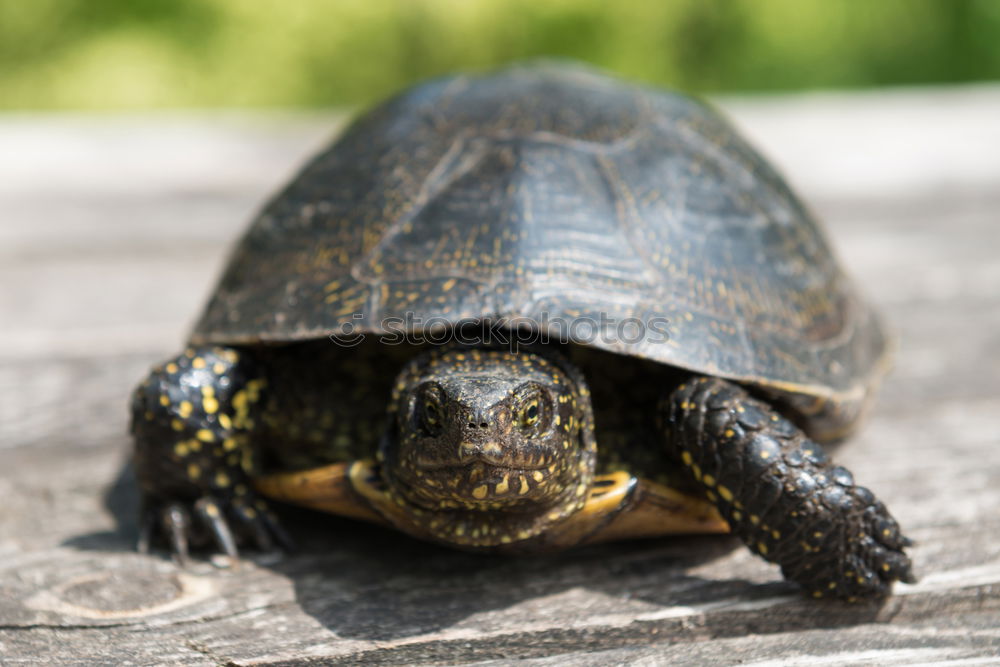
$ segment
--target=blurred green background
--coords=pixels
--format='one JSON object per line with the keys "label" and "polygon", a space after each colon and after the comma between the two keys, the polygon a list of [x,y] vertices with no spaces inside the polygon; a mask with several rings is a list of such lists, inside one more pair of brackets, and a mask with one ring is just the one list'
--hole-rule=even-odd
{"label": "blurred green background", "polygon": [[697,92],[736,92],[961,82],[1000,78],[1000,0],[0,0],[0,109],[120,109],[175,107],[306,106],[366,103],[414,80],[456,69],[481,68],[520,58],[544,55],[577,57],[631,77]]}

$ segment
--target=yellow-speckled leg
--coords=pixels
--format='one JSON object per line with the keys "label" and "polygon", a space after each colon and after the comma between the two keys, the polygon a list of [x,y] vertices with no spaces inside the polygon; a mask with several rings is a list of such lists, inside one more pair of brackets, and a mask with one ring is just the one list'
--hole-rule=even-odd
{"label": "yellow-speckled leg", "polygon": [[257,497],[248,477],[254,466],[250,437],[255,426],[256,409],[266,388],[266,381],[255,373],[252,361],[235,349],[215,347],[191,348],[154,370],[134,392],[132,407],[132,432],[135,439],[134,463],[143,499],[139,549],[145,551],[158,532],[164,536],[180,559],[186,558],[188,547],[208,541],[235,558],[238,544],[250,538],[262,549],[271,548],[274,538],[288,546],[288,540],[263,500]]}

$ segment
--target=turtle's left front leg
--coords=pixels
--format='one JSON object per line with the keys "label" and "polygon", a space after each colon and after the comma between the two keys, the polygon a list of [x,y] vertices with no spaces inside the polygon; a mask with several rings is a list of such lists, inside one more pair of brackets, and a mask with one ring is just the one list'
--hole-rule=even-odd
{"label": "turtle's left front leg", "polygon": [[901,533],[895,520],[867,488],[856,485],[850,472],[829,462],[819,445],[763,401],[754,398],[738,385],[716,378],[695,377],[679,387],[665,399],[661,411],[670,451],[689,471],[747,547],[766,559],[780,565],[785,576],[803,586],[810,595],[853,599],[886,595],[893,580],[914,581],[910,561],[902,549],[911,543]]}

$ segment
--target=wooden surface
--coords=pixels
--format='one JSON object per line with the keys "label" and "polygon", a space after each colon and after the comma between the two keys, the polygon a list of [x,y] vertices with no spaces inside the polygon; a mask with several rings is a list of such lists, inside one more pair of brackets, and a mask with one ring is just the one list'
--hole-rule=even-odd
{"label": "wooden surface", "polygon": [[149,365],[176,350],[209,290],[232,241],[257,205],[336,127],[336,115],[173,114],[123,117],[0,116],[0,664],[60,661],[210,664],[327,660],[334,663],[503,662],[517,656],[543,664],[673,663],[824,664],[990,663],[1000,652],[1000,153],[1000,88],[730,101],[724,104],[749,135],[774,158],[826,222],[840,256],[900,333],[898,360],[864,431],[836,454],[885,500],[917,545],[912,552],[920,578],[879,607],[809,601],[781,581],[778,571],[726,538],[658,540],[593,548],[542,559],[485,558],[436,549],[371,527],[294,512],[286,517],[302,548],[292,557],[258,556],[234,569],[204,561],[183,572],[164,557],[133,554],[135,488],[127,467],[126,396]]}

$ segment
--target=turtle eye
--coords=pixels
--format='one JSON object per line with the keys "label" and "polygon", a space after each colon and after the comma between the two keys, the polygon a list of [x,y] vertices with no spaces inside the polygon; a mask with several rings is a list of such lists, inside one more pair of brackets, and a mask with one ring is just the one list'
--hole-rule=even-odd
{"label": "turtle eye", "polygon": [[427,424],[433,426],[437,426],[440,422],[440,410],[436,401],[429,399],[424,402],[424,418]]}
{"label": "turtle eye", "polygon": [[537,400],[532,400],[522,409],[521,422],[523,427],[530,427],[535,425],[539,419],[539,406]]}
{"label": "turtle eye", "polygon": [[417,412],[418,418],[418,425],[425,435],[430,436],[436,435],[441,431],[443,419],[443,411],[440,397],[437,392],[432,387],[420,393],[418,400],[418,408]]}
{"label": "turtle eye", "polygon": [[540,430],[545,412],[545,403],[542,395],[540,391],[533,391],[522,401],[518,410],[516,420],[519,427],[525,433],[533,434]]}

